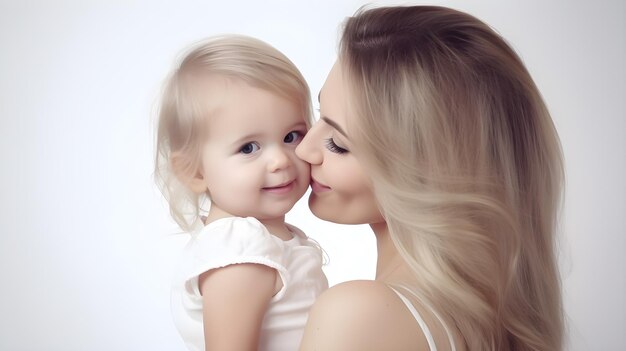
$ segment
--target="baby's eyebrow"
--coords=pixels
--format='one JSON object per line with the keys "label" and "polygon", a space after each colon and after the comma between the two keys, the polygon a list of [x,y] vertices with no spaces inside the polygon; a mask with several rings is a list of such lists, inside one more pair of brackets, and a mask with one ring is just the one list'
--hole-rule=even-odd
{"label": "baby's eyebrow", "polygon": [[323,116],[322,115],[321,119],[328,124],[334,128],[339,132],[345,137],[348,138],[347,133],[335,122],[327,117]]}
{"label": "baby's eyebrow", "polygon": [[302,121],[302,122],[295,123],[295,124],[290,127],[290,129],[301,127],[306,127],[306,123]]}
{"label": "baby's eyebrow", "polygon": [[252,140],[258,139],[261,135],[262,134],[256,133],[251,133],[239,138],[231,144],[236,146],[245,142],[248,142]]}

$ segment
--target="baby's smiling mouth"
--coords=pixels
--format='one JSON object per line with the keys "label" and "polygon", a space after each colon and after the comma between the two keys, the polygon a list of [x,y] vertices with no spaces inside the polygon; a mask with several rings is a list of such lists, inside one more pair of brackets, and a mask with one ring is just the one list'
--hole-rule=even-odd
{"label": "baby's smiling mouth", "polygon": [[294,187],[295,183],[295,179],[282,183],[275,186],[261,188],[265,191],[273,193],[284,193],[288,192]]}

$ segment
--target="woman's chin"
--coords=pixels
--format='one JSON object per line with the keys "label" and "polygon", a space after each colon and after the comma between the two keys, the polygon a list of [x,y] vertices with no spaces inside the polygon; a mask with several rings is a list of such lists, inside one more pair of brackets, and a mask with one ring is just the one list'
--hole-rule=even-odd
{"label": "woman's chin", "polygon": [[378,211],[372,211],[356,204],[348,204],[335,202],[331,202],[330,199],[323,199],[319,197],[314,193],[311,193],[308,203],[311,211],[315,216],[323,220],[339,224],[350,224],[350,225],[375,223],[383,221],[382,217]]}

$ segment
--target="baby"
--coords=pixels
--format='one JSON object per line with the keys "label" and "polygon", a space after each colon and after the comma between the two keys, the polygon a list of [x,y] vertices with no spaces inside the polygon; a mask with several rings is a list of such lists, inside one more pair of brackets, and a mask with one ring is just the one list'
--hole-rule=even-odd
{"label": "baby", "polygon": [[[175,323],[189,350],[297,350],[310,307],[318,295],[329,286],[322,269],[322,252],[320,247],[295,226],[285,223],[285,215],[304,194],[310,183],[310,166],[295,155],[295,149],[311,125],[311,106],[309,89],[301,74],[291,61],[271,46],[257,39],[232,35],[211,38],[195,46],[186,54],[167,79],[159,113],[155,178],[169,204],[172,217],[191,237],[185,251],[172,289],[172,310]],[[200,216],[205,202],[211,203],[206,216]]]}

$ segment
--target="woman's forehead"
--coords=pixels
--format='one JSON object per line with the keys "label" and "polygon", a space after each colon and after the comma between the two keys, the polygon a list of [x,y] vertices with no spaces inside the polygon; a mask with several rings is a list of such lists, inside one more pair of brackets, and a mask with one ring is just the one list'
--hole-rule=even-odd
{"label": "woman's forehead", "polygon": [[345,79],[341,65],[339,60],[337,60],[330,71],[319,95],[320,111],[321,117],[332,121],[330,124],[336,129],[344,134],[347,129],[347,100]]}

